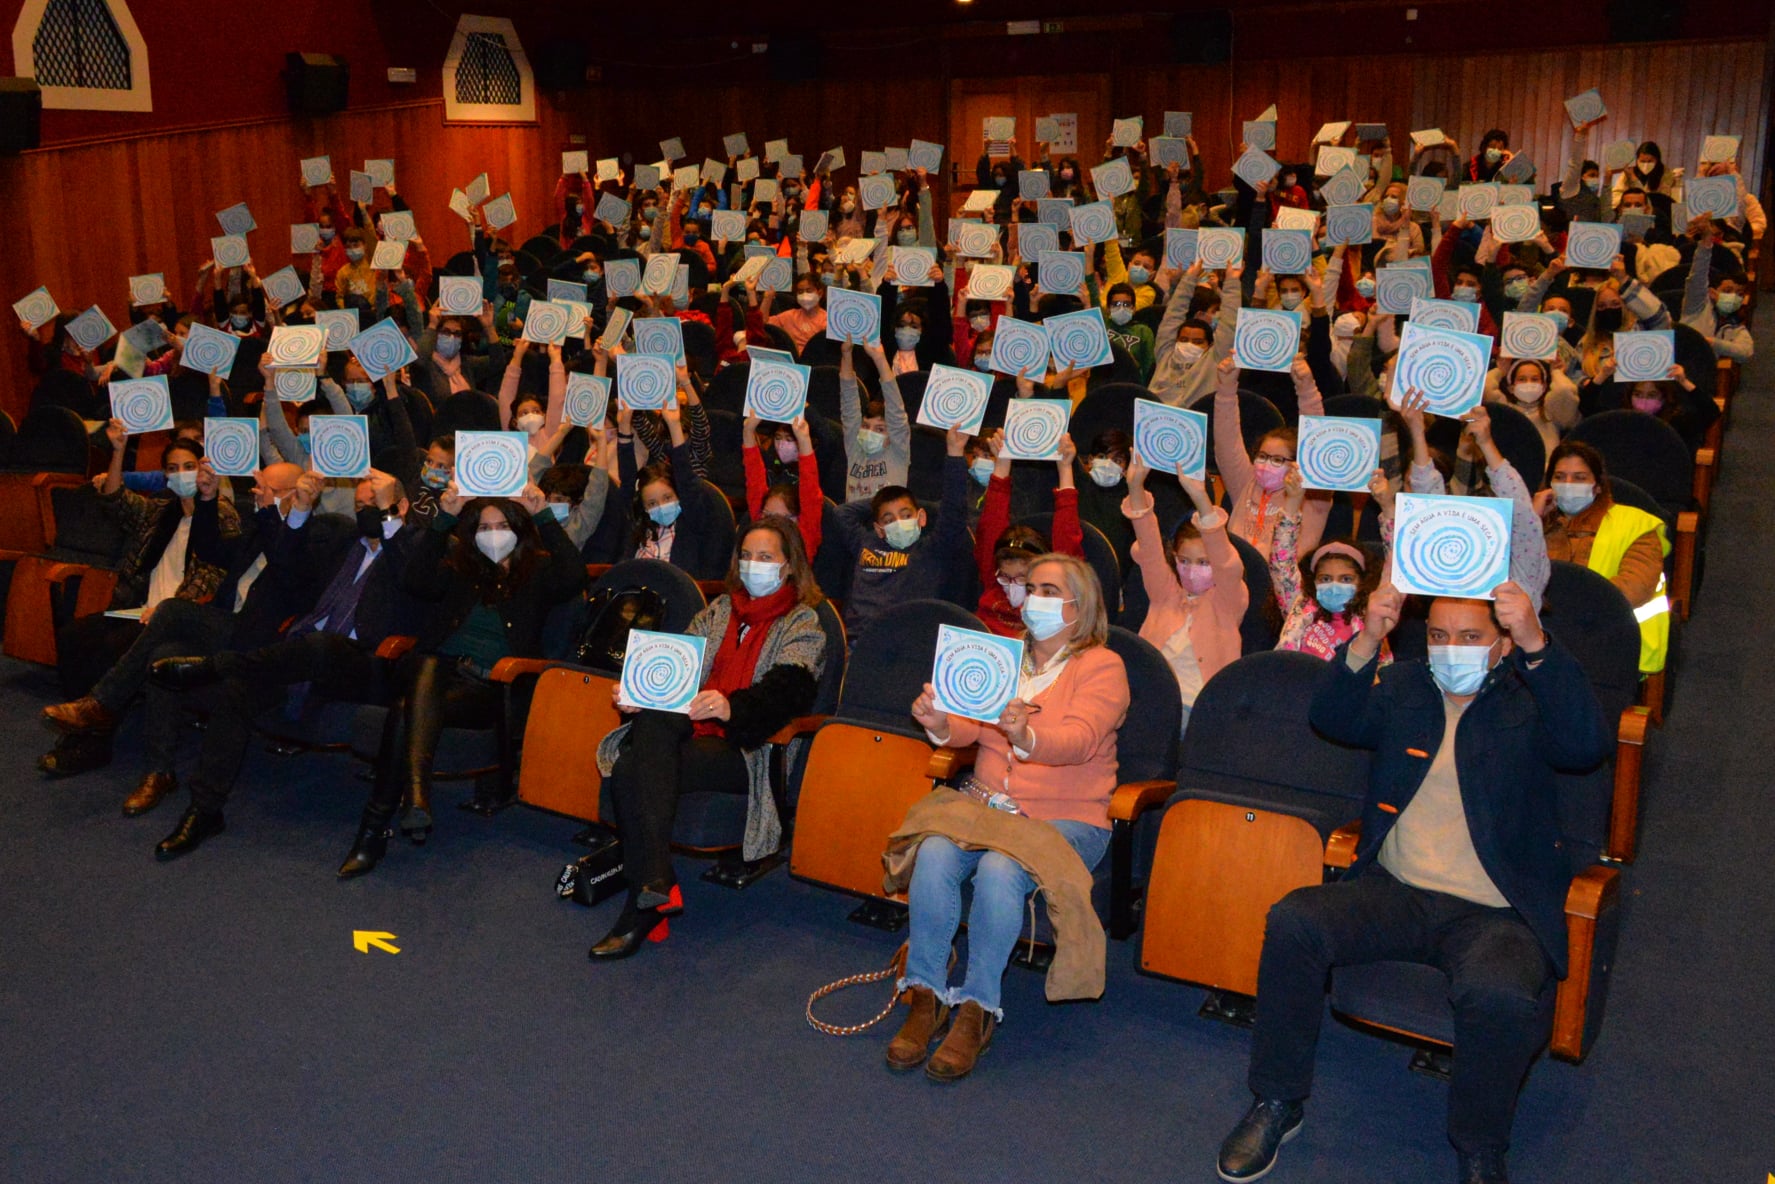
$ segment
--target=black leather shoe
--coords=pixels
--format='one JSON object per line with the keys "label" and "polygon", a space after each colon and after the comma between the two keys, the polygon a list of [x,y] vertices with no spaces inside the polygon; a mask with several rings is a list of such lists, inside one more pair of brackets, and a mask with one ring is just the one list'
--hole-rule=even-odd
{"label": "black leather shoe", "polygon": [[162,688],[175,691],[189,691],[214,684],[220,678],[208,658],[175,656],[158,659],[151,663],[149,670],[149,679]]}
{"label": "black leather shoe", "polygon": [[1303,1120],[1303,1106],[1301,1102],[1258,1099],[1222,1143],[1217,1163],[1217,1171],[1220,1179],[1238,1184],[1264,1177],[1274,1166],[1280,1146],[1298,1134]]}
{"label": "black leather shoe", "polygon": [[361,825],[352,847],[337,873],[339,879],[354,878],[371,872],[385,855],[392,832],[385,821],[367,822]]}
{"label": "black leather shoe", "polygon": [[1458,1184],[1508,1184],[1508,1178],[1505,1153],[1496,1151],[1459,1154]]}
{"label": "black leather shoe", "polygon": [[174,831],[156,847],[155,858],[162,862],[170,861],[196,850],[206,839],[225,832],[224,816],[218,812],[204,812],[193,807],[186,810]]}
{"label": "black leather shoe", "polygon": [[593,960],[617,960],[633,956],[647,942],[659,942],[666,939],[669,929],[666,916],[658,909],[637,909],[632,905],[625,905],[616,925],[608,935],[590,948],[587,956]]}

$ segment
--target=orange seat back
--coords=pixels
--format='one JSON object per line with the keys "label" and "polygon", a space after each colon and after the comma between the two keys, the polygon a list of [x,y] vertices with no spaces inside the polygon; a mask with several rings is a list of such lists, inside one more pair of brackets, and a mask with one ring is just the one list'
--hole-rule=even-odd
{"label": "orange seat back", "polygon": [[815,734],[803,776],[790,862],[792,876],[860,895],[884,898],[882,856],[890,836],[913,803],[930,792],[931,784],[927,771],[933,749],[927,741],[847,723],[829,722]]}
{"label": "orange seat back", "polygon": [[1317,829],[1302,818],[1205,800],[1186,799],[1171,807],[1164,816],[1147,888],[1140,960],[1142,971],[1247,995],[1256,995],[1258,966],[1268,909],[1293,889],[1323,883],[1324,850]]}
{"label": "orange seat back", "polygon": [[622,722],[612,702],[611,689],[616,680],[584,671],[558,667],[547,670],[539,675],[526,726],[518,783],[519,798],[527,804],[588,822],[598,821],[602,778],[595,761],[599,742]]}

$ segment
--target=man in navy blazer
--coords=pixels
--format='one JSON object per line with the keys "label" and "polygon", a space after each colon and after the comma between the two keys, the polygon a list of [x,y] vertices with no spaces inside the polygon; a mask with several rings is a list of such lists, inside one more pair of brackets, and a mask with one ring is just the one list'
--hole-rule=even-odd
{"label": "man in navy blazer", "polygon": [[1435,966],[1449,978],[1456,1051],[1449,1092],[1448,1131],[1463,1184],[1507,1181],[1505,1162],[1517,1091],[1549,1034],[1553,996],[1547,985],[1568,970],[1564,904],[1573,873],[1559,819],[1556,773],[1587,771],[1607,759],[1612,739],[1588,681],[1575,658],[1542,630],[1529,595],[1512,582],[1495,588],[1493,601],[1438,598],[1429,607],[1429,661],[1399,662],[1376,674],[1380,645],[1399,619],[1404,597],[1388,584],[1371,596],[1363,628],[1328,666],[1311,706],[1311,723],[1330,740],[1375,751],[1356,860],[1340,881],[1293,891],[1270,911],[1261,962],[1249,1084],[1257,1100],[1222,1146],[1217,1169],[1225,1181],[1252,1181],[1272,1168],[1279,1146],[1298,1131],[1309,1092],[1328,975],[1334,967],[1402,960]]}

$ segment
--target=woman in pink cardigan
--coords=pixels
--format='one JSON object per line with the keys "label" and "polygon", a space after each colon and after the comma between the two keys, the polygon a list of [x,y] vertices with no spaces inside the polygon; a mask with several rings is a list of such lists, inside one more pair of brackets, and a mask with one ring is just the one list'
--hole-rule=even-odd
{"label": "woman in pink cardigan", "polygon": [[[1031,561],[1022,613],[1027,632],[1018,693],[994,725],[954,716],[936,708],[930,684],[912,705],[912,714],[936,745],[979,746],[973,775],[983,790],[1009,800],[997,805],[1056,827],[1089,870],[1102,859],[1110,837],[1108,807],[1117,783],[1117,731],[1126,717],[1131,697],[1124,663],[1106,644],[1110,619],[1094,571],[1079,557],[1050,553]],[[902,989],[911,995],[910,1015],[886,1052],[890,1068],[909,1071],[931,1058],[925,1072],[934,1079],[949,1082],[966,1075],[990,1042],[1000,1008],[1000,983],[1022,925],[1024,901],[1035,881],[1021,865],[994,851],[966,850],[938,835],[919,844],[909,892],[910,942]],[[947,986],[952,941],[961,917],[961,885],[973,878],[966,974],[960,987]],[[948,1033],[934,1055],[928,1048],[953,1006]]]}
{"label": "woman in pink cardigan", "polygon": [[1140,568],[1150,605],[1139,634],[1162,652],[1178,680],[1182,701],[1181,730],[1186,729],[1193,704],[1202,686],[1218,671],[1241,656],[1240,626],[1249,600],[1242,560],[1227,534],[1228,513],[1212,505],[1203,482],[1179,475],[1179,481],[1197,508],[1193,520],[1178,525],[1166,547],[1145,482],[1150,470],[1136,452],[1127,473],[1129,493],[1123,504],[1123,515],[1132,520],[1135,539],[1131,553]]}
{"label": "woman in pink cardigan", "polygon": [[[1297,436],[1293,428],[1283,428],[1266,434],[1248,455],[1242,432],[1238,393],[1239,366],[1229,357],[1219,363],[1213,427],[1214,460],[1226,490],[1231,533],[1247,540],[1268,560],[1275,525],[1281,514],[1284,482],[1289,465],[1296,460]],[[1320,538],[1332,502],[1330,493],[1315,492],[1308,498],[1303,511],[1299,540],[1301,550],[1312,550]],[[1295,356],[1291,369],[1300,415],[1322,415],[1324,403],[1303,353]]]}

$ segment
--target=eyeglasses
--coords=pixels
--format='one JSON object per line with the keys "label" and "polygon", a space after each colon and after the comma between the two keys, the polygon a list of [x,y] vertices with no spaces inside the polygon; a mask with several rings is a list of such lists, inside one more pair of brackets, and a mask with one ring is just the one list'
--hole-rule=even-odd
{"label": "eyeglasses", "polygon": [[1261,464],[1270,464],[1284,466],[1294,462],[1294,458],[1291,456],[1266,452],[1258,452],[1254,458],[1254,463]]}

